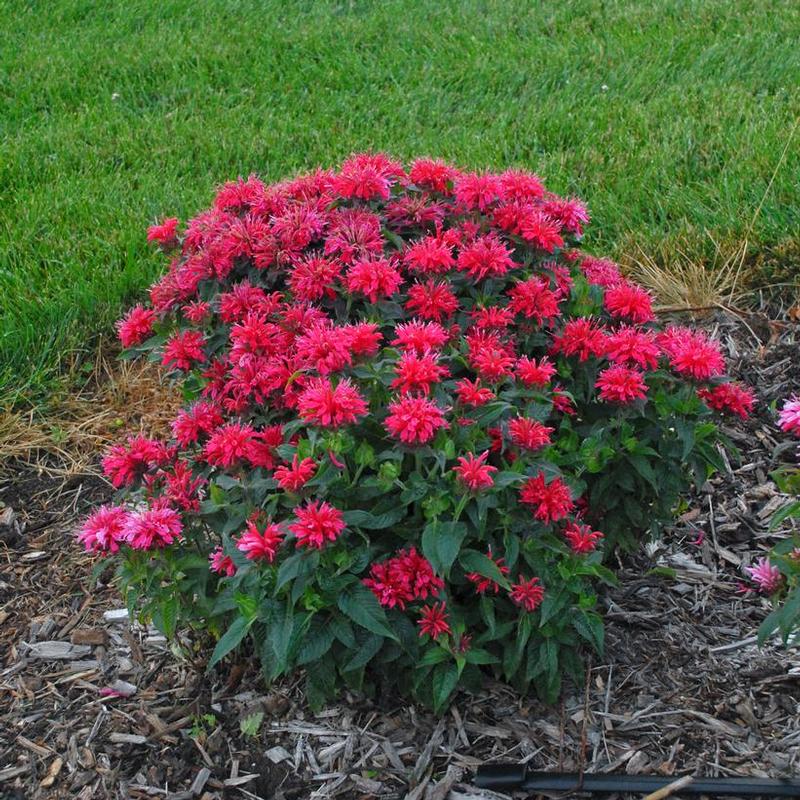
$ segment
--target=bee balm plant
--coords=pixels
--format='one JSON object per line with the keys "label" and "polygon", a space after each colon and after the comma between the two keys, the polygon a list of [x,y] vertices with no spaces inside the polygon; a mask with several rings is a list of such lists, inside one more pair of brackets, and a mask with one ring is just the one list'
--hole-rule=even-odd
{"label": "bee balm plant", "polygon": [[381,154],[349,158],[337,173],[324,171],[270,186],[253,177],[222,186],[212,207],[182,226],[174,218],[151,228],[148,237],[170,255],[169,269],[150,291],[150,303],[132,308],[118,326],[126,356],[155,359],[182,387],[186,402],[165,442],[134,436],[112,447],[102,463],[118,497],[86,519],[78,535],[86,548],[116,559],[128,603],[171,635],[179,625],[210,631],[218,640],[211,665],[239,646],[260,660],[266,680],[304,669],[310,703],[319,705],[343,686],[398,690],[441,710],[456,687],[476,688],[487,673],[553,700],[565,674],[580,674],[582,646],[603,647],[603,626],[595,607],[598,582],[614,580],[601,559],[613,546],[629,548],[667,522],[690,481],[704,482],[719,460],[717,413],[747,414],[753,401],[749,391],[728,380],[718,345],[693,329],[657,326],[648,292],[624,278],[615,264],[577,249],[589,216],[582,202],[555,196],[532,174],[516,170],[478,174],[424,158],[405,166]]}

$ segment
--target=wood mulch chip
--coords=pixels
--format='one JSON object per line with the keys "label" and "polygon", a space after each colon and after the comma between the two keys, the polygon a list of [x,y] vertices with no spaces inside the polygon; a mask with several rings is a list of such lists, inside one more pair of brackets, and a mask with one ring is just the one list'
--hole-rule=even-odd
{"label": "wood mulch chip", "polygon": [[662,540],[617,563],[621,585],[601,596],[607,622],[607,656],[592,662],[585,685],[567,687],[560,703],[551,708],[492,682],[477,696],[460,695],[442,718],[390,698],[369,699],[345,692],[337,703],[316,714],[304,704],[301,681],[286,681],[265,689],[255,664],[247,659],[205,675],[203,649],[185,635],[172,644],[154,630],[129,620],[106,570],[92,586],[92,562],[70,539],[78,518],[110,494],[98,477],[64,478],[21,463],[5,463],[0,480],[0,799],[62,798],[212,799],[216,798],[407,797],[413,800],[482,800],[500,796],[473,788],[469,779],[478,765],[491,761],[524,762],[539,770],[778,777],[797,773],[800,760],[800,656],[774,641],[759,649],[754,638],[769,604],[748,590],[744,569],[791,529],[768,532],[769,519],[784,500],[769,476],[778,463],[796,460],[795,450],[782,445],[768,404],[800,388],[797,328],[750,315],[704,321],[726,345],[734,374],[755,387],[761,404],[753,419],[727,428],[743,456],[691,497],[688,507]]}

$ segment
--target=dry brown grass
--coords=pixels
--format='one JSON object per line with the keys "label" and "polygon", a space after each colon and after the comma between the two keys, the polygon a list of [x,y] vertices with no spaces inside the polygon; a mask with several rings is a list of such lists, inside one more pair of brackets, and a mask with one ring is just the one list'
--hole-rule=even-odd
{"label": "dry brown grass", "polygon": [[694,310],[735,307],[743,292],[743,286],[749,276],[746,261],[748,242],[743,241],[737,245],[722,246],[712,239],[714,255],[710,262],[704,263],[691,259],[680,246],[665,246],[660,253],[649,255],[638,249],[638,254],[623,261],[623,266],[629,276],[653,292],[662,310]]}
{"label": "dry brown grass", "polygon": [[145,362],[121,362],[98,350],[92,375],[84,389],[55,400],[45,416],[32,412],[0,412],[0,469],[7,472],[16,464],[31,464],[49,473],[58,473],[67,478],[75,475],[96,473],[98,456],[110,443],[120,439],[123,434],[146,433],[151,435],[166,434],[180,404],[180,393],[167,383],[156,366]]}

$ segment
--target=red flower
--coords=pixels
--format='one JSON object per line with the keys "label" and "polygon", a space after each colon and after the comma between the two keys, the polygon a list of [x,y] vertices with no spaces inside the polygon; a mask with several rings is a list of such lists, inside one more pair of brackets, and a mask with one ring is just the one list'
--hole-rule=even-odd
{"label": "red flower", "polygon": [[389,199],[392,182],[404,173],[400,164],[379,153],[374,155],[366,154],[357,154],[346,160],[343,164],[339,175],[333,179],[333,189],[341,196],[345,198],[355,198],[363,200],[382,199]]}
{"label": "red flower", "polygon": [[586,206],[576,198],[553,198],[544,203],[543,210],[546,215],[559,222],[561,226],[576,235],[582,235],[584,226],[590,219]]}
{"label": "red flower", "polygon": [[564,241],[561,235],[561,225],[549,215],[535,208],[531,208],[519,216],[518,225],[520,234],[524,239],[540,249],[544,250],[549,253],[553,253],[555,249],[564,246]]}
{"label": "red flower", "polygon": [[423,284],[415,283],[408,289],[408,300],[405,306],[409,311],[417,314],[424,319],[434,320],[438,322],[454,313],[458,308],[458,300],[450,288],[449,284],[436,282],[432,278]]}
{"label": "red flower", "polygon": [[255,561],[265,561],[272,563],[279,547],[283,540],[284,536],[280,526],[268,520],[261,531],[257,521],[257,516],[253,516],[247,521],[245,532],[241,535],[236,543],[237,549],[245,554],[248,559]]}
{"label": "red flower", "polygon": [[550,436],[554,428],[546,426],[539,421],[522,417],[518,417],[509,421],[509,433],[513,443],[522,448],[533,451],[538,450],[550,444],[551,440]]}
{"label": "red flower", "polygon": [[476,492],[494,485],[492,473],[497,471],[496,467],[484,463],[490,454],[487,450],[476,457],[473,453],[468,453],[466,457],[458,457],[459,464],[453,470],[461,481],[470,491]]}
{"label": "red flower", "polygon": [[632,327],[623,326],[608,336],[606,342],[606,355],[611,362],[622,364],[633,364],[644,368],[655,369],[658,364],[658,359],[661,351],[656,341],[655,334],[649,331],[642,331]]}
{"label": "red flower", "polygon": [[604,306],[611,315],[618,318],[625,318],[639,324],[654,320],[655,316],[652,309],[652,299],[648,292],[641,287],[625,282],[606,290],[604,298]]}
{"label": "red flower", "polygon": [[389,298],[397,291],[402,282],[402,277],[396,267],[394,262],[386,259],[362,259],[353,263],[346,275],[346,282],[347,288],[350,292],[364,294],[373,304],[382,298]]}
{"label": "red flower", "polygon": [[451,194],[450,186],[459,174],[457,170],[441,161],[430,159],[418,159],[412,163],[409,175],[412,182],[417,186],[443,194]]}
{"label": "red flower", "polygon": [[223,423],[223,418],[219,409],[215,404],[208,401],[198,401],[188,408],[180,410],[172,426],[173,436],[182,448],[198,442],[202,435],[207,435]]}
{"label": "red flower", "polygon": [[206,355],[204,350],[205,338],[201,332],[193,330],[186,330],[173,335],[165,344],[161,365],[185,371],[189,371],[197,363],[206,362]]}
{"label": "red flower", "polygon": [[400,550],[395,557],[371,566],[369,577],[363,580],[364,585],[372,591],[381,605],[392,608],[396,606],[403,610],[406,604],[419,599],[423,600],[429,596],[435,596],[444,586],[444,582],[436,576],[430,563],[412,547],[407,550]]}
{"label": "red flower", "polygon": [[448,341],[449,336],[446,330],[439,324],[435,322],[423,322],[415,320],[410,322],[398,324],[395,328],[395,339],[390,343],[402,350],[415,350],[421,354],[431,350],[438,350]]}
{"label": "red flower", "polygon": [[704,400],[709,407],[717,411],[735,414],[744,419],[748,418],[752,410],[755,400],[753,393],[747,389],[735,383],[730,382],[717,385],[711,388],[701,388],[697,394]]}
{"label": "red flower", "polygon": [[307,301],[317,301],[325,297],[332,299],[337,295],[334,285],[336,279],[341,275],[342,263],[322,257],[311,256],[297,262],[288,275],[287,282],[297,299]]}
{"label": "red flower", "polygon": [[129,513],[125,508],[117,506],[103,505],[91,514],[83,523],[77,535],[77,539],[84,545],[87,551],[94,552],[106,552],[115,553],[119,551],[119,543],[125,541],[126,525]]}
{"label": "red flower", "polygon": [[639,371],[619,364],[607,368],[601,371],[595,384],[596,388],[600,389],[599,399],[613,403],[626,404],[646,397],[648,389],[643,374]]}
{"label": "red flower", "polygon": [[436,354],[430,352],[420,356],[414,351],[403,352],[395,366],[395,372],[397,376],[391,383],[391,388],[397,390],[402,394],[414,392],[419,392],[425,395],[430,394],[431,385],[440,381],[449,375],[449,370],[444,366],[439,364]]}
{"label": "red flower", "polygon": [[540,325],[546,320],[553,319],[559,315],[558,299],[554,292],[549,289],[548,281],[540,277],[535,276],[518,283],[509,290],[508,294],[511,299],[508,307],[516,314],[522,314],[525,318],[534,320]]}
{"label": "red flower", "polygon": [[354,355],[371,357],[377,354],[383,337],[379,330],[377,324],[364,322],[343,326],[339,329],[348,339],[350,349]]}
{"label": "red flower", "polygon": [[315,461],[311,458],[305,458],[299,462],[299,455],[294,455],[291,465],[282,465],[277,468],[274,473],[274,477],[280,487],[285,490],[292,492],[296,492],[301,488],[312,478],[315,473],[317,465]]}
{"label": "red flower", "polygon": [[155,312],[150,309],[146,309],[140,305],[135,305],[117,324],[118,336],[123,347],[127,348],[141,343],[151,335],[156,316]]}
{"label": "red flower", "polygon": [[591,356],[599,357],[605,354],[607,345],[603,327],[589,318],[580,317],[571,320],[566,324],[560,337],[554,339],[553,349],[557,352],[561,352],[568,356],[578,356],[579,361],[585,361]]}
{"label": "red flower", "polygon": [[509,169],[499,175],[500,197],[505,202],[527,202],[540,199],[544,194],[545,190],[540,178],[535,174],[519,170]]}
{"label": "red flower", "polygon": [[298,520],[288,526],[289,531],[295,535],[298,547],[309,547],[319,549],[323,547],[326,541],[334,542],[346,528],[341,512],[336,508],[323,501],[311,501],[306,506],[295,508],[295,514]]}
{"label": "red flower", "polygon": [[457,201],[469,210],[474,210],[485,212],[492,204],[498,200],[502,187],[500,180],[497,176],[488,174],[482,175],[474,173],[465,173],[457,177],[454,184],[454,191]]}
{"label": "red flower", "polygon": [[384,423],[386,428],[390,435],[406,444],[424,444],[433,439],[438,429],[447,426],[442,409],[432,402],[422,397],[415,397],[406,395],[399,398],[389,405],[389,414]]}
{"label": "red flower", "polygon": [[206,443],[203,452],[203,457],[210,465],[224,468],[228,468],[246,459],[250,451],[250,445],[255,432],[252,426],[236,422],[231,422],[216,429]]}
{"label": "red flower", "polygon": [[368,405],[358,390],[348,378],[341,379],[335,387],[328,378],[316,378],[309,381],[306,387],[298,399],[297,406],[299,415],[308,422],[326,427],[336,428],[346,424],[351,424],[368,412]]}
{"label": "red flower", "polygon": [[[500,589],[500,585],[491,579],[484,576],[479,573],[474,572],[466,574],[466,578],[475,585],[475,590],[479,595],[491,591],[497,594]],[[503,576],[507,576],[510,571],[508,567],[504,565],[504,558],[494,559],[490,546],[486,556],[494,562]]]}
{"label": "red flower", "polygon": [[130,514],[125,523],[124,538],[133,549],[144,550],[159,549],[171,544],[181,536],[183,526],[180,515],[175,510],[163,505],[157,505],[148,509]]}
{"label": "red flower", "polygon": [[162,465],[167,459],[168,455],[163,444],[155,440],[140,436],[138,437],[129,437],[126,444],[118,444],[111,447],[102,462],[103,471],[116,489],[125,486],[131,486],[148,471]]}
{"label": "red flower", "polygon": [[560,478],[554,478],[548,485],[544,473],[540,473],[528,479],[521,489],[520,498],[523,503],[532,506],[533,515],[536,519],[547,523],[556,521],[564,518],[572,511],[574,504],[569,487]]}
{"label": "red flower", "polygon": [[524,576],[520,576],[519,583],[513,584],[509,595],[511,600],[517,605],[532,613],[541,603],[544,597],[544,589],[540,584],[539,577],[534,577],[528,580]]}
{"label": "red flower", "polygon": [[357,258],[366,258],[383,252],[384,242],[381,233],[381,219],[373,213],[356,209],[341,209],[331,215],[331,224],[323,251],[326,256],[337,255],[343,263],[350,264]]}
{"label": "red flower", "polygon": [[199,499],[201,490],[208,482],[202,477],[195,477],[191,466],[188,462],[178,460],[174,465],[171,471],[164,473],[165,487],[165,495],[171,504],[185,511],[198,512],[200,507]]}
{"label": "red flower", "polygon": [[428,236],[414,243],[406,250],[403,259],[408,269],[419,273],[433,275],[448,272],[455,264],[451,248],[441,238],[434,236]]}
{"label": "red flower", "polygon": [[167,249],[177,244],[177,227],[179,222],[177,218],[167,218],[160,223],[149,227],[147,231],[147,242],[156,242],[163,248]]}
{"label": "red flower", "polygon": [[345,331],[327,321],[321,323],[317,323],[309,327],[302,336],[298,337],[295,344],[297,358],[309,367],[314,369],[321,375],[326,375],[332,372],[337,372],[352,363],[352,352],[349,346],[350,338]]}
{"label": "red flower", "polygon": [[510,270],[516,266],[511,257],[511,253],[495,235],[486,235],[477,238],[459,253],[457,264],[459,270],[467,273],[469,277],[476,281],[489,277],[502,277]]}
{"label": "red flower", "polygon": [[495,393],[490,389],[486,387],[482,387],[479,380],[471,381],[465,378],[460,380],[456,384],[456,393],[460,402],[465,405],[473,407],[478,407],[484,405],[496,397]]}
{"label": "red flower", "polygon": [[498,306],[486,306],[470,313],[473,323],[474,329],[481,331],[486,330],[503,330],[514,324],[514,313],[511,309]]}
{"label": "red flower", "polygon": [[673,369],[680,374],[685,374],[697,380],[704,380],[721,375],[725,368],[725,361],[716,343],[709,340],[702,334],[682,327],[669,327],[657,337],[658,343],[667,354]]}
{"label": "red flower", "polygon": [[185,318],[190,322],[196,325],[202,324],[210,318],[212,313],[210,303],[204,301],[196,300],[184,306],[182,310]]}
{"label": "red flower", "polygon": [[222,548],[218,546],[209,554],[210,570],[220,575],[224,574],[228,577],[232,577],[236,573],[237,569],[231,557],[224,554]]}
{"label": "red flower", "polygon": [[530,359],[527,357],[522,357],[517,361],[515,372],[517,378],[528,387],[543,388],[547,386],[553,376],[556,372],[556,368],[546,357],[542,357],[538,362],[534,359]]}
{"label": "red flower", "polygon": [[435,639],[441,635],[450,634],[451,630],[445,609],[445,603],[441,602],[428,606],[423,607],[418,624],[420,628],[420,636],[428,635],[432,638]]}
{"label": "red flower", "polygon": [[574,523],[570,523],[564,532],[564,536],[572,549],[577,554],[586,554],[595,550],[598,542],[603,538],[603,534],[598,531],[593,531],[590,526]]}

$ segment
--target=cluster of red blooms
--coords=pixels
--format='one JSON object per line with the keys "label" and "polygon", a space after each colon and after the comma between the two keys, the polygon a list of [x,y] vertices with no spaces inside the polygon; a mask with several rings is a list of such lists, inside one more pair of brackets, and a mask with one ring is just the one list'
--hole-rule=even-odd
{"label": "cluster of red blooms", "polygon": [[[270,186],[253,177],[223,185],[212,207],[181,228],[173,218],[151,228],[147,236],[173,257],[168,272],[150,289],[150,307],[135,306],[117,326],[124,347],[146,349],[151,336],[167,336],[159,351],[165,369],[199,377],[202,396],[178,414],[169,444],[138,437],[113,447],[103,465],[116,488],[144,487],[145,511],[104,506],[87,520],[79,536],[89,549],[116,552],[122,542],[141,550],[168,545],[182,537],[183,520],[195,512],[213,474],[262,468],[296,501],[292,518],[277,522],[254,513],[236,539],[236,547],[253,561],[274,562],[288,540],[300,548],[325,548],[338,540],[346,530],[341,510],[328,501],[298,497],[320,467],[319,457],[282,461],[276,449],[303,436],[295,424],[291,438],[283,430],[288,422],[329,432],[344,428],[409,449],[433,444],[440,432],[475,425],[473,416],[508,390],[515,391],[519,410],[532,400],[551,406],[546,421],[515,412],[492,423],[483,452],[458,452],[450,466],[455,486],[468,493],[492,492],[498,470],[513,462],[542,457],[564,415],[581,414],[561,377],[586,364],[596,370],[593,403],[627,406],[646,403],[654,376],[667,370],[686,380],[711,409],[746,416],[754,402],[749,390],[723,379],[724,360],[714,341],[683,327],[655,328],[651,295],[625,278],[614,263],[575,250],[589,216],[582,202],[550,194],[535,175],[514,169],[499,174],[463,172],[437,160],[418,159],[408,169],[383,154],[359,154],[347,160],[338,172],[324,171]],[[531,468],[517,495],[532,523],[555,524],[575,555],[591,552],[603,535],[582,524],[568,481]],[[445,585],[412,546],[374,564],[365,583],[388,608],[437,598]],[[508,594],[514,603],[531,612],[542,601],[541,581],[520,574]],[[444,599],[425,606],[419,628],[434,637],[450,631]],[[218,548],[210,556],[212,569],[225,576],[236,572],[231,558]],[[579,283],[582,298],[595,297],[592,313],[576,313],[571,302]],[[477,592],[497,591],[497,584],[472,576]],[[328,458],[335,469],[344,467],[332,451]]]}

